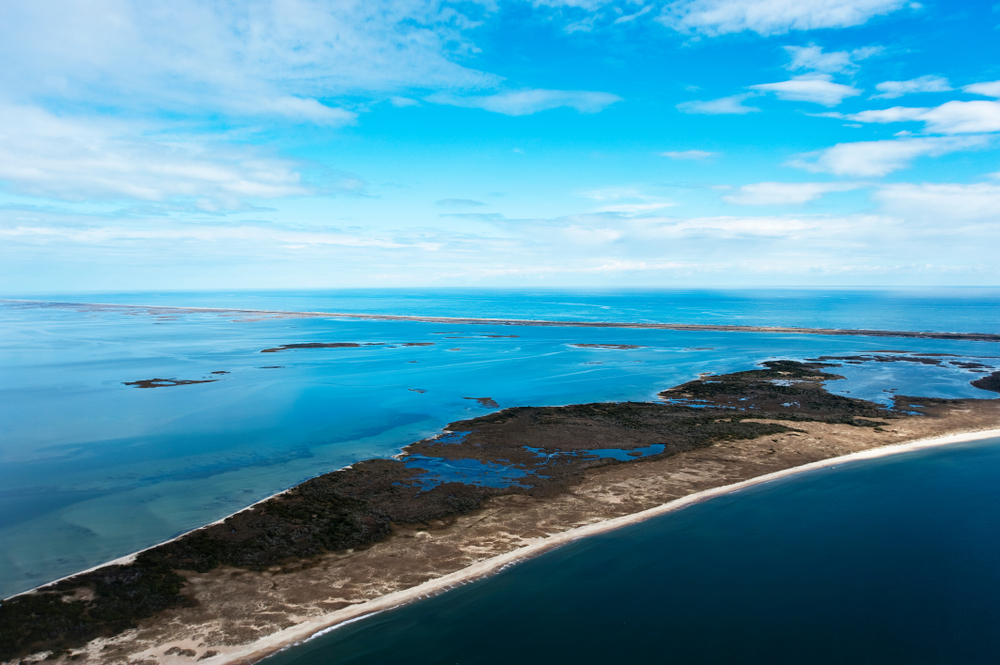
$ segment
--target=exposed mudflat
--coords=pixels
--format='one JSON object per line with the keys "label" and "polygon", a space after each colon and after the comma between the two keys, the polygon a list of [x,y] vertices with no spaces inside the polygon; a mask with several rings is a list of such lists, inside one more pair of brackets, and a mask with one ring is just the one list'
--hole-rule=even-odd
{"label": "exposed mudflat", "polygon": [[[219,379],[190,380],[186,379],[162,378],[155,378],[128,382],[123,382],[123,385],[132,386],[143,389],[150,388],[167,387],[215,382]],[[229,372],[212,372],[212,374],[226,374]]]}

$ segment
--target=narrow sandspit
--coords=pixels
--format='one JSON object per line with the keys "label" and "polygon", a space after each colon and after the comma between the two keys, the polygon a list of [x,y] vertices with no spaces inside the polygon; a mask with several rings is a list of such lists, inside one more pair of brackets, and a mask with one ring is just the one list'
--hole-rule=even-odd
{"label": "narrow sandspit", "polygon": [[2,304],[79,309],[90,311],[120,311],[145,312],[156,315],[190,313],[212,313],[239,317],[246,322],[270,318],[318,318],[387,321],[404,321],[472,325],[642,329],[702,332],[751,332],[762,333],[884,337],[1000,342],[1000,334],[968,332],[924,331],[894,331],[888,330],[729,325],[640,322],[557,321],[551,320],[421,316],[330,312],[304,312],[272,310],[209,308],[58,302],[0,299]]}

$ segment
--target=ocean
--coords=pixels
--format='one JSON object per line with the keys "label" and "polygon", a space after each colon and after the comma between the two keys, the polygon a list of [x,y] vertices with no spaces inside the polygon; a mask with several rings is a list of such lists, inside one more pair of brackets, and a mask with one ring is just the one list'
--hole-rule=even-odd
{"label": "ocean", "polygon": [[[482,415],[491,409],[470,398],[490,397],[503,407],[655,399],[656,392],[704,374],[749,369],[762,360],[867,353],[886,350],[949,354],[998,368],[1000,346],[985,342],[782,334],[513,326],[284,318],[242,313],[91,308],[79,303],[562,320],[765,325],[996,333],[1000,328],[1000,289],[862,291],[777,289],[756,291],[508,292],[482,290],[89,294],[30,296],[38,302],[0,302],[0,520],[0,596],[6,596],[139,550],[220,518],[308,478],[366,458],[390,456],[409,443],[438,433],[450,422]],[[847,378],[827,385],[831,391],[888,402],[894,392],[939,397],[995,397],[969,385],[982,371],[944,362],[937,366],[912,363],[865,363],[836,369]],[[356,348],[301,348],[262,353],[265,349],[307,343],[358,343]],[[146,388],[128,384],[152,379],[202,382]],[[636,349],[580,348],[575,344],[628,344]]]}

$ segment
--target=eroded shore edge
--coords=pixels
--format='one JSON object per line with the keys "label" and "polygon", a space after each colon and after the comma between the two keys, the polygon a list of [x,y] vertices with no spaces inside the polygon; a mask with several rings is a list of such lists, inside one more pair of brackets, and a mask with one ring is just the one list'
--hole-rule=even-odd
{"label": "eroded shore edge", "polygon": [[537,556],[579,539],[608,532],[666,514],[720,496],[790,476],[839,465],[844,463],[885,457],[921,449],[1000,437],[999,429],[973,430],[882,446],[822,460],[766,474],[739,482],[699,491],[643,511],[590,524],[538,539],[521,548],[483,560],[465,568],[407,589],[398,591],[323,615],[270,635],[239,650],[203,660],[208,665],[243,665],[260,661],[276,653],[301,644],[346,624],[423,599],[438,595],[458,586],[495,574],[505,567]]}
{"label": "eroded shore edge", "polygon": [[492,325],[515,326],[591,328],[647,329],[698,332],[740,332],[905,338],[1000,342],[1000,334],[964,332],[930,331],[897,331],[870,329],[812,328],[798,327],[734,325],[596,321],[568,321],[529,319],[447,317],[361,313],[323,312],[168,306],[164,305],[137,305],[106,303],[62,302],[6,299],[0,299],[2,304],[29,304],[73,308],[81,307],[155,311],[166,313],[210,313],[278,317],[317,318],[423,322],[459,325]]}

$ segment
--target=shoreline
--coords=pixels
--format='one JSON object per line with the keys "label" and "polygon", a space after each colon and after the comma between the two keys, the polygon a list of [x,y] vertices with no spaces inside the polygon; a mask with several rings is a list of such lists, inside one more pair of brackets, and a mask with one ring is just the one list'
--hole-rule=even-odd
{"label": "shoreline", "polygon": [[0,299],[0,304],[29,304],[59,307],[75,307],[110,308],[134,310],[151,310],[178,313],[209,313],[308,318],[352,319],[380,321],[399,321],[469,325],[489,325],[547,327],[647,329],[687,332],[729,332],[906,338],[964,341],[1000,342],[1000,334],[964,332],[924,331],[897,331],[869,329],[811,328],[805,327],[627,322],[599,321],[560,321],[556,320],[452,317],[333,312],[322,312],[195,307],[180,307],[161,305],[136,305],[105,303],[85,303]]}
{"label": "shoreline", "polygon": [[242,665],[259,662],[275,654],[317,638],[350,623],[424,599],[439,595],[459,585],[464,585],[500,572],[507,567],[538,556],[580,539],[612,531],[649,520],[708,500],[787,477],[851,462],[880,458],[928,448],[1000,437],[1000,428],[972,430],[882,446],[788,468],[738,482],[696,492],[643,511],[597,522],[538,539],[521,548],[489,558],[462,569],[406,589],[329,613],[268,636],[242,649],[203,660],[208,665]]}
{"label": "shoreline", "polygon": [[[29,644],[50,645],[57,650],[33,652],[62,662],[95,657],[101,662],[179,665],[194,655],[212,665],[254,662],[360,618],[440,593],[579,539],[617,529],[723,495],[799,473],[935,446],[1000,437],[1000,399],[949,400],[896,396],[916,412],[899,413],[876,403],[827,393],[823,382],[840,377],[822,372],[831,365],[778,360],[758,363],[755,369],[691,381],[657,393],[661,402],[594,403],[555,407],[516,407],[448,425],[442,430],[468,433],[461,446],[434,448],[435,437],[409,444],[396,456],[358,462],[275,493],[218,520],[107,563],[67,578],[81,580],[48,593],[58,580],[17,595],[40,593],[39,603],[78,598],[85,611],[112,597],[100,585],[125,580],[141,591],[134,615],[138,623],[89,636],[87,643],[61,645],[57,638],[35,637],[29,600],[11,603]],[[536,480],[523,491],[485,490],[464,482],[414,493],[394,489],[398,484],[410,487],[423,470],[410,471],[399,455],[504,461],[526,470]],[[643,450],[659,439],[670,449],[641,464],[594,454],[589,448]],[[706,411],[672,403],[677,400],[713,404]],[[539,457],[537,446],[550,451]]]}

